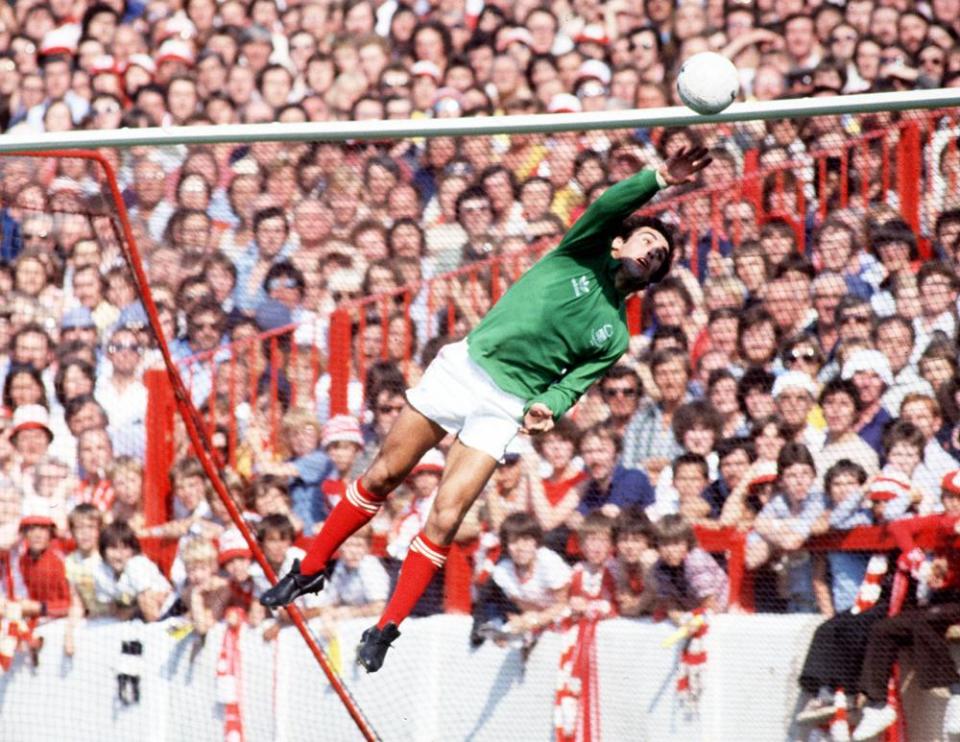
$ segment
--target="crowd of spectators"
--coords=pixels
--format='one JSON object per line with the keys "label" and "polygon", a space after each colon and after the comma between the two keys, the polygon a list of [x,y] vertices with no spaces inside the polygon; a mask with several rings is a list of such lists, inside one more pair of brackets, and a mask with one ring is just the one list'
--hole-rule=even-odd
{"label": "crowd of spectators", "polygon": [[[957,355],[960,225],[956,188],[960,162],[953,119],[913,113],[776,121],[710,128],[603,130],[536,135],[284,144],[265,142],[102,151],[116,170],[165,338],[198,406],[212,417],[212,437],[227,488],[275,571],[284,572],[370,458],[404,402],[404,392],[443,344],[468,333],[494,298],[610,185],[688,144],[709,146],[714,162],[667,213],[686,249],[668,278],[648,292],[631,350],[553,431],[508,453],[456,538],[472,562],[479,630],[499,617],[518,632],[545,626],[564,614],[681,616],[689,610],[741,608],[723,569],[726,557],[697,549],[692,528],[744,530],[758,610],[840,612],[852,607],[869,555],[805,550],[810,535],[943,511],[941,493],[960,491],[960,373]],[[474,116],[655,107],[675,103],[672,80],[683,58],[707,48],[736,61],[746,100],[952,86],[960,79],[960,9],[955,1],[812,3],[797,0],[495,3],[297,2],[96,3],[52,1],[0,5],[0,124],[11,134],[153,126]],[[157,345],[122,250],[98,166],[81,158],[0,158],[0,569],[0,615],[160,617],[186,614],[200,634],[237,606],[272,639],[287,616],[266,616],[254,599],[268,584],[178,429],[169,521],[149,523],[144,510],[145,371],[161,365]],[[346,543],[327,589],[302,607],[329,635],[339,619],[377,614],[431,503],[445,458],[443,446],[427,455],[368,529]],[[912,116],[923,125],[924,194],[916,229],[899,213],[905,199],[884,171],[907,165],[896,159],[898,124]],[[399,292],[397,299],[354,308],[347,414],[331,414],[330,329],[332,310],[355,298]],[[176,559],[165,571],[140,551],[142,539],[176,541]],[[739,187],[751,155],[764,178],[759,199]],[[440,580],[422,600],[416,616],[445,609]],[[449,277],[447,272],[483,261],[483,270]]]}

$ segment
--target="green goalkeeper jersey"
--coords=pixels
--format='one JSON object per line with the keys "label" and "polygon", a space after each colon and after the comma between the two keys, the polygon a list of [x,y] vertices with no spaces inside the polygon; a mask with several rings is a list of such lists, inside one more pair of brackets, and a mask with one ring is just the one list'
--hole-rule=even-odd
{"label": "green goalkeeper jersey", "polygon": [[626,352],[629,338],[625,313],[625,296],[615,288],[614,277],[620,262],[611,256],[611,244],[624,219],[652,198],[660,188],[655,170],[645,170],[609,188],[585,212],[557,246],[532,267],[499,300],[467,338],[471,358],[487,372],[501,389],[527,401],[524,411],[537,402],[545,404],[559,419],[597,379]]}

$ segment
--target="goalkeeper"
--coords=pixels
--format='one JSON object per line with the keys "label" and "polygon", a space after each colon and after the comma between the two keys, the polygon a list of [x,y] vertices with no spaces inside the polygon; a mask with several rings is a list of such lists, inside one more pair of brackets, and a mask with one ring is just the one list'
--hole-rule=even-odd
{"label": "goalkeeper", "polygon": [[407,392],[407,404],[395,421],[374,461],[330,514],[305,558],[260,598],[263,605],[276,608],[323,587],[328,563],[341,544],[375,515],[389,493],[401,484],[423,455],[449,433],[455,433],[437,495],[422,532],[414,539],[401,569],[397,586],[379,622],[363,633],[356,659],[369,673],[380,669],[389,645],[399,636],[398,625],[409,614],[434,575],[443,565],[460,522],[492,474],[516,433],[544,434],[608,368],[621,358],[629,345],[624,302],[629,295],[665,277],[675,253],[671,235],[661,221],[632,215],[662,188],[690,181],[711,162],[703,147],[676,152],[657,170],[645,170],[611,187],[591,205],[558,245],[520,278],[464,340],[445,346],[426,370],[420,382]]}

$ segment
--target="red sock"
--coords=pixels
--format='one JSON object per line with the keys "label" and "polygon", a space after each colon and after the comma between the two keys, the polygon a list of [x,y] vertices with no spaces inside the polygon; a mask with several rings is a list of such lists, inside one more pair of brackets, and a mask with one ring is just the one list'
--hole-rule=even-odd
{"label": "red sock", "polygon": [[438,570],[443,567],[450,549],[434,544],[421,532],[414,540],[403,563],[395,590],[378,624],[381,629],[388,623],[400,624],[410,613]]}
{"label": "red sock", "polygon": [[313,574],[325,568],[328,561],[345,540],[367,523],[376,515],[384,499],[367,491],[359,480],[347,486],[345,495],[326,519],[320,532],[315,538],[307,554],[301,564],[301,574]]}

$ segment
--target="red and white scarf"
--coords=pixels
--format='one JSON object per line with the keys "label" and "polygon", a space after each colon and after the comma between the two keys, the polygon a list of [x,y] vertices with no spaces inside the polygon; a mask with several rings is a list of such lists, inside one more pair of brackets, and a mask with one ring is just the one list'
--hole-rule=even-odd
{"label": "red and white scarf", "polygon": [[707,654],[704,639],[709,630],[709,624],[706,612],[701,609],[697,609],[692,612],[691,621],[696,617],[702,619],[690,624],[693,630],[686,639],[681,652],[679,666],[679,676],[677,680],[676,691],[681,701],[690,708],[695,707],[698,701],[703,688],[702,670],[707,660]]}
{"label": "red and white scarf", "polygon": [[245,742],[242,712],[242,699],[240,637],[240,631],[245,619],[245,612],[241,608],[227,608],[226,616],[226,629],[224,633],[216,670],[216,693],[217,701],[224,706],[224,742]]}
{"label": "red and white scarf", "polygon": [[23,619],[19,604],[11,603],[6,606],[5,616],[0,622],[0,671],[5,672],[9,671],[18,650],[25,649],[35,653],[40,647],[43,640],[34,636],[33,631],[37,623],[37,619]]}
{"label": "red and white scarf", "polygon": [[74,500],[76,504],[93,504],[101,512],[107,512],[112,506],[115,496],[111,481],[105,478],[99,480],[95,483],[84,481],[79,484],[75,492]]}
{"label": "red and white scarf", "polygon": [[882,583],[889,567],[889,562],[886,556],[882,554],[878,554],[871,557],[868,563],[865,575],[856,595],[854,604],[851,609],[851,614],[860,614],[872,608],[879,600],[882,590]]}
{"label": "red and white scarf", "polygon": [[579,619],[568,618],[562,623],[563,639],[555,697],[554,716],[555,735],[557,742],[595,742],[600,739],[599,688],[596,649],[596,629],[599,621],[617,615],[614,608],[615,582],[608,567],[591,573],[581,564],[575,568],[571,581],[570,596],[587,598],[587,608]]}

